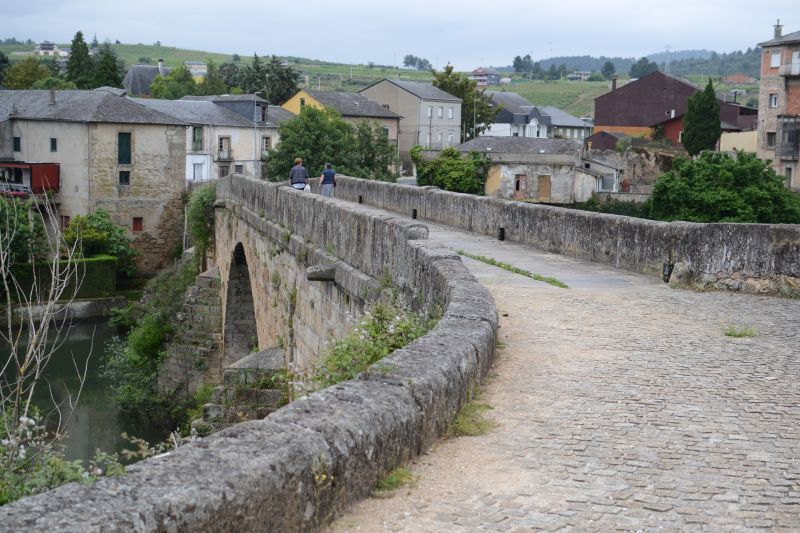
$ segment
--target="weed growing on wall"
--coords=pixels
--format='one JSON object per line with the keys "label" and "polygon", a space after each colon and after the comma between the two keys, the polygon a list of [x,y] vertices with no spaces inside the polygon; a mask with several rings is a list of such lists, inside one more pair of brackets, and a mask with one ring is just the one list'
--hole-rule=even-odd
{"label": "weed growing on wall", "polygon": [[370,366],[395,350],[403,347],[424,334],[433,326],[437,318],[424,316],[415,313],[395,295],[385,301],[379,301],[372,305],[357,323],[353,331],[344,337],[333,342],[315,375],[315,381],[321,388],[354,378]]}
{"label": "weed growing on wall", "polygon": [[192,194],[187,207],[187,224],[195,249],[195,260],[200,270],[204,270],[205,263],[204,263],[206,252],[210,246],[214,230],[214,216],[213,207],[216,197],[216,190],[215,185],[210,184],[196,190]]}

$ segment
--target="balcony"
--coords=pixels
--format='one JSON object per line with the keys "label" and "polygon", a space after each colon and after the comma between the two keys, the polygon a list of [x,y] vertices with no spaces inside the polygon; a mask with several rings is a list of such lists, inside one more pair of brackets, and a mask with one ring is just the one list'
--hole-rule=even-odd
{"label": "balcony", "polygon": [[779,75],[786,77],[796,77],[800,76],[800,62],[787,63],[789,64],[780,65],[779,70]]}
{"label": "balcony", "polygon": [[778,117],[778,125],[776,153],[776,158],[785,161],[795,161],[800,160],[800,115],[783,115]]}
{"label": "balcony", "polygon": [[229,149],[219,149],[217,159],[219,161],[232,161],[233,157],[232,150],[228,148]]}

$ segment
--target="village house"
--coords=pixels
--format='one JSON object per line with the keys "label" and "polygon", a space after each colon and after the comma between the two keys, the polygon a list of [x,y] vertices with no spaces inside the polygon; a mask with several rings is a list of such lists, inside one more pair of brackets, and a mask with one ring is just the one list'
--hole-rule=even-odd
{"label": "village house", "polygon": [[67,58],[70,53],[70,48],[60,48],[54,43],[48,41],[44,41],[35,47],[33,54],[35,57],[56,58]]}
{"label": "village house", "polygon": [[557,138],[581,140],[593,133],[593,126],[589,123],[552,106],[539,106],[537,108],[541,114],[548,118],[544,120],[549,120],[550,132],[550,137]]}
{"label": "village house", "polygon": [[[595,98],[594,131],[612,131],[626,134],[635,137],[651,137],[654,126],[663,121],[683,116],[687,109],[688,98],[701,89],[686,81],[665,73],[656,71],[617,89],[617,80],[613,78],[611,91]],[[755,129],[757,110],[744,106],[724,102],[720,100],[720,117],[721,121],[741,131]]]}
{"label": "village house", "polygon": [[440,149],[458,144],[461,138],[461,99],[435,87],[430,83],[384,79],[358,91],[362,95],[401,116],[399,124],[398,147],[401,160],[406,168],[411,168],[410,151],[412,147],[419,145],[427,149]]}
{"label": "village house", "polygon": [[391,144],[397,147],[401,116],[384,106],[369,99],[361,93],[321,91],[306,89],[302,89],[281,106],[294,114],[299,114],[303,106],[311,106],[318,109],[329,108],[339,113],[345,121],[355,125],[365,121],[375,124],[382,128]]}
{"label": "village house", "polygon": [[[136,103],[173,117],[187,124],[185,177],[188,182],[200,182],[219,178],[234,173],[254,177],[262,177],[264,173],[264,162],[268,156],[268,151],[279,142],[278,125],[295,116],[280,107],[267,105],[266,101],[254,95],[237,95],[232,99],[229,95],[215,96],[185,97],[179,100],[142,99],[138,98],[132,99]],[[243,115],[219,103],[230,103],[243,102]]]}
{"label": "village house", "polygon": [[488,158],[491,163],[485,187],[485,195],[494,197],[561,204],[587,201],[598,188],[598,181],[603,184],[602,171],[585,171],[581,158],[582,145],[574,140],[521,137],[493,137],[483,136],[466,142],[456,147],[462,153],[477,152]]}
{"label": "village house", "polygon": [[572,72],[567,75],[567,79],[570,81],[586,81],[591,75],[591,71],[576,71],[578,70]]}
{"label": "village house", "polygon": [[159,58],[156,65],[145,65],[137,64],[130,67],[124,78],[122,83],[123,87],[129,96],[150,96],[150,86],[158,75],[165,77],[170,73],[171,69],[164,66],[164,60]]}
{"label": "village house", "polygon": [[[125,228],[139,254],[136,266],[144,273],[156,272],[171,255],[182,234],[183,224],[183,194],[185,187],[186,125],[183,121],[141,105],[117,94],[103,90],[38,91],[34,90],[8,91],[0,91],[0,175],[21,185],[25,174],[46,168],[59,174],[46,179],[61,184],[53,196],[64,227],[75,215],[85,215],[101,208],[109,212],[115,222]],[[27,181],[33,186],[36,181],[30,174]]]}
{"label": "village house", "polygon": [[723,82],[727,85],[753,85],[758,83],[758,80],[745,74],[739,72],[727,76],[723,78]]}
{"label": "village house", "polygon": [[779,22],[774,26],[774,39],[758,44],[763,50],[761,66],[761,80],[759,100],[758,144],[757,153],[759,158],[772,161],[774,170],[785,177],[787,185],[793,190],[800,191],[800,115],[800,31],[784,35]]}
{"label": "village house", "polygon": [[492,86],[500,84],[501,76],[496,70],[491,68],[479,67],[471,72],[471,73],[468,77],[469,80],[475,81],[478,87]]}
{"label": "village house", "polygon": [[545,138],[549,137],[550,117],[542,114],[538,108],[521,96],[513,92],[487,91],[483,94],[489,98],[491,107],[501,107],[494,121],[485,133],[486,136],[528,137]]}

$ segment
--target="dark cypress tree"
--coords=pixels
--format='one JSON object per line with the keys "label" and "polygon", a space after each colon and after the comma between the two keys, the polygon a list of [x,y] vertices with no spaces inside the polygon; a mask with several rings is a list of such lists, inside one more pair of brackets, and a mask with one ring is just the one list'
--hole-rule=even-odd
{"label": "dark cypress tree", "polygon": [[96,57],[96,62],[94,72],[94,87],[108,86],[111,87],[121,87],[123,77],[120,62],[116,54],[107,42],[100,46],[99,51]]}
{"label": "dark cypress tree", "polygon": [[714,150],[721,133],[720,116],[720,107],[710,78],[704,91],[695,93],[688,99],[687,110],[683,122],[684,131],[683,138],[683,144],[688,153],[693,156],[698,154],[704,150]]}
{"label": "dark cypress tree", "polygon": [[93,63],[89,54],[88,46],[84,40],[82,32],[78,31],[72,41],[70,54],[66,68],[66,77],[68,81],[72,81],[80,89],[86,89],[90,88],[93,80]]}

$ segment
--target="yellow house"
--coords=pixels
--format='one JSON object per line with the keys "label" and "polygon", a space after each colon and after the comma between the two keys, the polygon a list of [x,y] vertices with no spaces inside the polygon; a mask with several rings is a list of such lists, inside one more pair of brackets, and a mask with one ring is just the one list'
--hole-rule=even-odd
{"label": "yellow house", "polygon": [[373,122],[383,127],[391,143],[396,146],[398,137],[400,116],[387,108],[369,99],[361,93],[319,91],[308,89],[302,89],[281,106],[294,114],[299,115],[303,107],[310,106],[319,109],[329,108],[338,112],[346,122],[354,124],[363,121]]}

